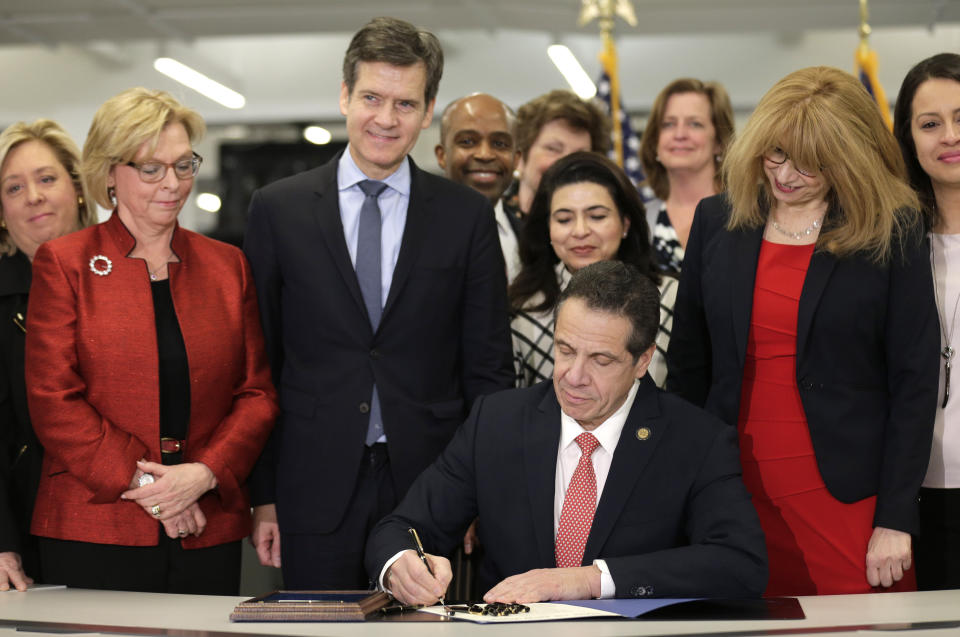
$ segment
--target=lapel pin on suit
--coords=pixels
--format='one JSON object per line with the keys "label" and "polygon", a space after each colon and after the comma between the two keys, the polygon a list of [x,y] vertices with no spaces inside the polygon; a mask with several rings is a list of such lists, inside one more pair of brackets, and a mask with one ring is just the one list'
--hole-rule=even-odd
{"label": "lapel pin on suit", "polygon": [[645,441],[649,438],[651,434],[651,430],[646,427],[641,427],[637,429],[636,434],[637,439],[641,441]]}
{"label": "lapel pin on suit", "polygon": [[107,276],[112,270],[112,261],[104,255],[96,255],[89,260],[89,269],[95,274],[101,276]]}

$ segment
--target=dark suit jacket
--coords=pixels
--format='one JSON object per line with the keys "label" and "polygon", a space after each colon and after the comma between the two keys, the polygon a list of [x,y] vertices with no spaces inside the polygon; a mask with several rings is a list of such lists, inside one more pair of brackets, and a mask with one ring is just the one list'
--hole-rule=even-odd
{"label": "dark suit jacket", "polygon": [[[31,529],[36,535],[77,541],[147,547],[158,543],[158,523],[133,502],[118,499],[129,486],[139,458],[160,462],[158,353],[151,287],[144,260],[127,257],[136,243],[116,213],[108,221],[43,244],[35,254],[26,341],[26,376],[30,414],[46,453]],[[236,248],[177,227],[170,246],[181,262],[168,264],[171,293],[183,337],[190,371],[190,416],[183,461],[205,463],[217,478],[218,488],[203,495],[198,502],[209,523],[201,536],[182,539],[185,548],[205,547],[241,539],[249,533],[251,520],[245,481],[266,440],[278,410],[264,348],[253,281],[243,254]],[[90,271],[90,259],[99,254],[113,262],[110,273],[101,277]]]}
{"label": "dark suit jacket", "polygon": [[[814,251],[799,300],[796,377],[820,472],[831,495],[846,503],[878,494],[874,524],[913,533],[917,530],[916,496],[928,462],[937,397],[939,335],[927,243],[917,230],[904,234],[902,255],[898,248],[888,265],[877,265],[863,255],[838,258],[822,250]],[[729,210],[722,195],[704,199],[698,207],[692,227],[674,311],[674,325],[668,353],[668,389],[703,407],[735,427],[737,423],[756,269],[763,229],[726,231]]]}
{"label": "dark suit jacket", "polygon": [[28,413],[24,373],[24,351],[25,333],[17,323],[25,324],[25,319],[17,319],[17,315],[26,316],[28,295],[31,279],[31,263],[21,251],[11,256],[0,257],[0,552],[13,551],[20,553],[27,573],[36,578],[39,574],[35,551],[35,541],[29,537],[30,520],[40,474],[42,449],[33,431]]}
{"label": "dark suit jacket", "polygon": [[[595,515],[582,562],[587,565],[599,557],[607,562],[619,597],[759,596],[767,582],[766,551],[760,524],[742,482],[735,432],[717,419],[674,396],[662,392],[645,375],[623,429]],[[562,414],[549,380],[532,387],[497,393],[479,401],[446,450],[419,478],[399,507],[372,530],[365,561],[371,578],[378,578],[385,562],[400,550],[413,548],[407,528],[416,527],[428,552],[445,555],[458,542],[467,526],[479,514],[479,534],[485,553],[479,577],[487,589],[505,577],[532,569],[555,567],[554,538],[554,490]],[[649,428],[650,436],[641,441],[636,434],[641,427]]]}
{"label": "dark suit jacket", "polygon": [[281,530],[288,533],[325,533],[334,530],[344,516],[363,455],[373,384],[377,384],[395,489],[399,498],[421,471],[442,451],[477,396],[512,385],[513,375],[504,268],[493,212],[486,198],[472,190],[411,166],[411,192],[400,252],[378,330],[372,330],[346,243],[340,216],[337,177],[338,156],[325,165],[269,185],[253,194],[244,247],[256,280],[268,350],[282,408],[281,420],[252,480],[254,504],[277,502]]}

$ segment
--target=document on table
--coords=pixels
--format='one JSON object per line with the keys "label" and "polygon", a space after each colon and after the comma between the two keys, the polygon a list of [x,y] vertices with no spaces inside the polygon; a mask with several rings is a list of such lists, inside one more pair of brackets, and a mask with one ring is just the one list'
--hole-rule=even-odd
{"label": "document on table", "polygon": [[[565,620],[587,618],[598,618],[609,619],[623,617],[620,613],[600,609],[562,603],[529,603],[530,612],[499,616],[474,614],[462,611],[457,611],[452,615],[452,619],[461,619],[481,623],[510,623]],[[443,606],[432,606],[420,609],[421,612],[445,616],[448,614]]]}
{"label": "document on table", "polygon": [[645,614],[666,606],[692,601],[697,598],[654,598],[628,599],[604,599],[576,600],[554,603],[571,605],[593,610],[604,611],[623,617],[632,618],[637,618]]}

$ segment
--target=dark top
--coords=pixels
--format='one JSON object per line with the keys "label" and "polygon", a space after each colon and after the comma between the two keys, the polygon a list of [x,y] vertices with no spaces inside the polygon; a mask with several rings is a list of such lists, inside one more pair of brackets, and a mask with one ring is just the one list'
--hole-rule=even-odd
{"label": "dark top", "polygon": [[[648,375],[643,377],[619,438],[586,542],[582,564],[605,559],[619,597],[757,597],[767,583],[766,552],[761,527],[741,478],[735,429],[677,397],[658,390]],[[371,578],[378,578],[386,561],[400,550],[412,548],[408,527],[416,528],[427,552],[444,555],[454,548],[473,519],[481,518],[478,530],[485,553],[478,571],[482,589],[526,570],[556,567],[554,509],[557,456],[561,435],[561,411],[550,380],[531,387],[500,392],[477,399],[470,415],[441,456],[421,474],[397,509],[378,523],[369,537],[365,562]]]}
{"label": "dark top", "polygon": [[[937,398],[939,337],[928,244],[919,227],[911,227],[894,239],[894,255],[881,266],[862,253],[839,258],[822,249],[814,251],[799,299],[795,374],[820,473],[831,495],[847,503],[878,495],[874,525],[913,533],[917,531],[917,494],[928,463]],[[697,207],[683,264],[668,354],[667,387],[735,427],[739,410],[755,278],[764,228],[726,230],[730,209],[723,195],[704,198]],[[827,222],[840,211],[828,212]]]}
{"label": "dark top", "polygon": [[509,328],[506,276],[492,204],[478,192],[417,168],[411,160],[410,196],[403,236],[380,324],[373,331],[345,239],[337,183],[339,155],[326,164],[266,186],[252,194],[244,247],[253,273],[267,349],[280,397],[281,418],[249,481],[253,505],[275,503],[281,529],[286,533],[332,533],[355,503],[351,488],[326,488],[332,485],[352,485],[359,474],[366,451],[365,440],[374,383],[378,392],[395,490],[401,495],[449,442],[476,397],[511,386],[515,377]]}
{"label": "dark top", "polygon": [[[159,362],[160,436],[186,440],[190,411],[190,393],[188,360],[182,335],[175,311],[170,290],[169,279],[151,283],[157,334]],[[163,464],[178,464],[182,459],[182,453],[163,453]]]}
{"label": "dark top", "polygon": [[23,253],[18,252],[12,256],[0,257],[0,552],[15,551],[21,554],[26,574],[36,577],[39,573],[37,566],[35,541],[29,534],[29,527],[40,474],[42,449],[34,433],[27,410],[24,368],[25,321],[31,278],[31,263]]}

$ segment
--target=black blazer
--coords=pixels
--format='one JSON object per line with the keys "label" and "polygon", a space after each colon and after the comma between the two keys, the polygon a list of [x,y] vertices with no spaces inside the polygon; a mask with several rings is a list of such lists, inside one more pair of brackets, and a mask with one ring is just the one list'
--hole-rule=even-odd
{"label": "black blazer", "polygon": [[34,433],[27,408],[24,369],[25,331],[20,327],[26,322],[17,316],[26,317],[28,296],[31,280],[31,263],[23,253],[18,252],[11,256],[0,257],[0,552],[13,551],[21,553],[26,573],[36,578],[39,574],[36,556],[36,541],[29,534],[30,522],[41,470],[42,449]]}
{"label": "black blazer", "polygon": [[[803,285],[798,312],[796,377],[820,472],[830,493],[844,503],[878,495],[874,525],[914,533],[917,529],[917,494],[928,462],[937,400],[939,335],[927,241],[917,228],[904,234],[902,252],[896,248],[889,264],[881,266],[860,255],[838,258],[822,250],[815,250]],[[674,311],[674,325],[668,353],[668,387],[736,427],[756,271],[763,229],[728,231],[725,226],[731,212],[722,194],[702,200],[695,213]]]}
{"label": "black blazer", "polygon": [[244,247],[254,274],[269,355],[281,406],[281,418],[251,481],[253,504],[277,502],[280,527],[286,533],[325,533],[334,530],[345,514],[364,451],[373,383],[378,389],[395,489],[400,498],[416,477],[445,447],[476,397],[511,385],[514,377],[507,309],[505,272],[493,213],[489,202],[475,191],[418,169],[411,160],[411,193],[399,256],[378,331],[372,330],[343,234],[336,177],[339,155],[325,165],[274,183],[253,193]]}
{"label": "black blazer", "polygon": [[[618,443],[585,548],[583,565],[604,558],[611,571],[618,597],[759,597],[767,582],[766,552],[762,530],[741,478],[736,433],[714,417],[676,397],[659,391],[649,376],[644,376]],[[554,516],[555,481],[562,415],[550,380],[531,387],[503,392],[478,400],[470,415],[442,455],[421,475],[397,509],[375,527],[367,544],[366,564],[369,575],[376,580],[387,560],[399,551],[413,547],[407,528],[416,527],[428,552],[445,555],[455,546],[472,520],[479,514],[479,538],[485,550],[480,570],[481,584],[489,588],[508,576],[533,569],[555,567]],[[636,434],[643,427],[650,431],[643,441]]]}

